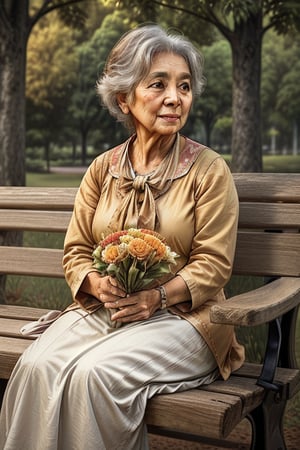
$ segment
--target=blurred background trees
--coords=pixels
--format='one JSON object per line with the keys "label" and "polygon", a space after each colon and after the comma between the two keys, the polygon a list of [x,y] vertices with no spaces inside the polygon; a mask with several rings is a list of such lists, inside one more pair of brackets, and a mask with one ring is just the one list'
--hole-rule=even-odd
{"label": "blurred background trees", "polygon": [[300,18],[300,5],[292,1],[254,0],[216,0],[212,1],[172,0],[157,1],[153,0],[26,0],[19,2],[4,0],[0,6],[0,184],[25,185],[26,160],[27,170],[49,170],[53,164],[86,165],[96,155],[126,138],[126,132],[101,106],[95,92],[95,82],[101,72],[106,58],[113,45],[124,32],[140,24],[157,22],[164,27],[186,34],[204,54],[207,85],[204,94],[196,100],[184,133],[230,156],[232,171],[262,171],[262,153],[284,153],[299,154],[300,89],[298,80],[300,69],[300,41],[298,29]]}

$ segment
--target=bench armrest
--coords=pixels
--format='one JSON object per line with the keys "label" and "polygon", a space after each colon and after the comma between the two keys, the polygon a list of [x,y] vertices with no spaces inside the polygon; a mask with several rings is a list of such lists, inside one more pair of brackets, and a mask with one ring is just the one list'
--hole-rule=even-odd
{"label": "bench armrest", "polygon": [[291,310],[300,304],[300,278],[296,277],[284,277],[278,279],[252,291],[237,295],[228,299],[224,302],[220,304],[214,305],[211,309],[210,315],[212,322],[216,323],[229,324],[237,326],[254,326],[263,324],[271,321]]}

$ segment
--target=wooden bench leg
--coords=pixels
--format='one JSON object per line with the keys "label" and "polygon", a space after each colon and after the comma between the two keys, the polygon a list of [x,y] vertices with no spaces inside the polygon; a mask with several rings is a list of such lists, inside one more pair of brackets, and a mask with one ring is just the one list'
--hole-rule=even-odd
{"label": "wooden bench leg", "polygon": [[7,384],[7,380],[3,379],[0,379],[0,409],[1,407],[3,398],[5,389]]}
{"label": "wooden bench leg", "polygon": [[279,398],[281,393],[270,391],[266,395],[264,402],[249,415],[248,418],[251,423],[253,432],[252,435],[252,441],[251,450],[286,450],[287,448],[284,440],[283,427],[283,418],[286,405],[286,401]]}

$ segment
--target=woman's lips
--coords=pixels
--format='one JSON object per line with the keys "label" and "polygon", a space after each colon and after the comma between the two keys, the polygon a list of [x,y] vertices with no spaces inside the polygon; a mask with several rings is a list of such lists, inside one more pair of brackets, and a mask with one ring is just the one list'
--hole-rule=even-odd
{"label": "woman's lips", "polygon": [[159,117],[166,121],[171,122],[176,122],[180,117],[179,115],[175,115],[169,114],[167,115],[160,115]]}

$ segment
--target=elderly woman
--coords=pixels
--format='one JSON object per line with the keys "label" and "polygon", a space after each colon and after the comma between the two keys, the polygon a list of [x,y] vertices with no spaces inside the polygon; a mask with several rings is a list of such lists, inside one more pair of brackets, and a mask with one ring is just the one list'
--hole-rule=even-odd
{"label": "elderly woman", "polygon": [[[224,160],[212,150],[179,134],[188,117],[194,96],[200,93],[203,85],[201,56],[191,43],[182,36],[168,34],[157,26],[143,26],[125,34],[113,49],[107,61],[103,76],[98,80],[97,90],[109,112],[133,132],[127,141],[97,157],[88,169],[80,186],[66,237],[63,263],[66,277],[74,298],[74,304],[33,343],[18,362],[7,389],[1,413],[0,448],[7,450],[83,450],[143,450],[148,448],[146,431],[143,420],[147,400],[156,394],[186,390],[211,382],[219,376],[226,378],[243,363],[243,349],[237,342],[232,327],[210,323],[209,312],[212,305],[224,301],[223,287],[230,277],[235,247],[238,210],[237,196],[231,174]],[[179,255],[174,271],[164,276],[159,285],[127,294],[114,277],[99,273],[93,266],[92,252],[104,235],[130,227],[152,229],[164,237],[171,249]]]}

